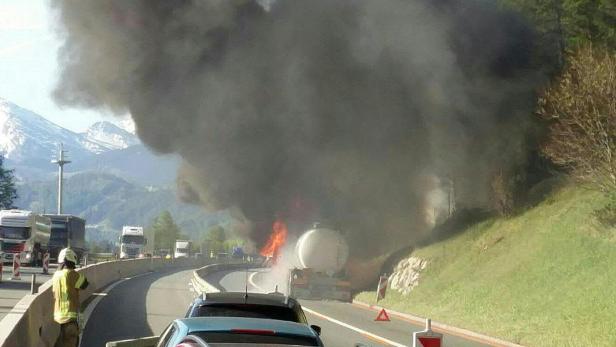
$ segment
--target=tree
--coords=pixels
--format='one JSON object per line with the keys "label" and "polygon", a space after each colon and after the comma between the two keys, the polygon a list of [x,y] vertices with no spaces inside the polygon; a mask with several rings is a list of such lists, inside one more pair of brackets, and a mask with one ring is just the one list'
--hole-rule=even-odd
{"label": "tree", "polygon": [[181,230],[175,223],[170,212],[165,210],[157,217],[151,226],[153,230],[155,238],[155,249],[166,249],[173,250],[175,246],[175,241],[181,237]]}
{"label": "tree", "polygon": [[0,155],[0,209],[9,209],[14,207],[13,204],[14,200],[17,198],[17,194],[14,182],[13,170],[8,170],[4,168],[3,163],[3,157],[4,156]]}
{"label": "tree", "polygon": [[616,191],[616,53],[601,49],[585,46],[572,55],[563,74],[556,84],[545,91],[539,101],[538,115],[550,123],[548,138],[542,149],[543,153],[557,164],[569,169],[578,178],[596,183],[605,191]]}
{"label": "tree", "polygon": [[502,4],[521,13],[531,21],[536,29],[539,37],[537,50],[541,60],[551,66],[550,70],[558,72],[565,64],[564,56],[567,51],[590,43],[596,46],[601,46],[616,50],[616,6],[614,0],[499,0]]}
{"label": "tree", "polygon": [[201,241],[204,250],[211,251],[215,253],[222,252],[225,248],[225,244],[226,236],[224,228],[220,225],[216,225],[208,229],[204,235]]}

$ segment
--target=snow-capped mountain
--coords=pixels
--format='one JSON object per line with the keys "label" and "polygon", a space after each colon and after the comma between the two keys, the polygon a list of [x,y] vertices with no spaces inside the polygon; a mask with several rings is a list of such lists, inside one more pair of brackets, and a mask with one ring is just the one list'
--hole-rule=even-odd
{"label": "snow-capped mountain", "polygon": [[140,143],[135,135],[109,122],[102,121],[104,122],[98,122],[89,127],[86,132],[82,133],[82,143],[85,147],[89,147],[93,143],[98,145],[90,149],[96,153],[101,153],[99,148],[105,148],[102,152],[110,150],[124,149],[136,145]]}
{"label": "snow-capped mountain", "polygon": [[15,169],[15,174],[21,181],[48,179],[54,176],[58,168],[50,162],[57,155],[60,143],[68,153],[68,157],[73,162],[65,167],[66,174],[85,171],[107,172],[146,184],[170,183],[174,180],[178,159],[171,156],[157,156],[143,146],[135,135],[109,122],[97,122],[83,133],[76,133],[52,123],[41,116],[0,97],[0,152],[6,159],[7,167]]}
{"label": "snow-capped mountain", "polygon": [[90,153],[97,153],[104,152],[105,148],[98,143],[89,141],[86,137],[61,127],[47,120],[36,113],[20,107],[4,99],[0,99],[0,150],[9,161],[25,163],[43,160],[49,162],[57,152],[59,144],[62,143],[65,149],[71,152],[72,157],[81,157]]}

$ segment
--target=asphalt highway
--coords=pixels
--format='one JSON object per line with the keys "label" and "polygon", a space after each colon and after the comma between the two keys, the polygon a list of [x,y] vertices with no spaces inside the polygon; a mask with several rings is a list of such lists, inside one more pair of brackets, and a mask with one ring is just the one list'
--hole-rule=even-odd
{"label": "asphalt highway", "polygon": [[44,275],[41,268],[26,267],[22,267],[20,272],[21,276],[20,280],[11,279],[12,275],[12,266],[7,264],[2,267],[2,279],[0,283],[0,319],[7,315],[12,309],[25,295],[30,294],[31,288],[31,280],[32,274],[36,274],[36,282],[38,286],[51,279],[52,275],[56,268],[49,268],[50,274]]}
{"label": "asphalt highway", "polygon": [[[310,323],[322,327],[322,338],[325,346],[354,346],[358,343],[368,346],[412,346],[412,332],[421,331],[424,327],[390,315],[391,322],[380,322],[374,321],[378,312],[358,305],[332,301],[301,300],[300,302],[306,313]],[[265,284],[266,270],[253,270],[248,273],[244,271],[232,271],[212,274],[206,279],[213,284],[218,283],[220,288],[229,291],[244,291],[246,282],[250,292],[273,292],[276,288]],[[443,342],[443,347],[469,347],[490,346],[478,342],[466,340],[458,336],[444,335]]]}
{"label": "asphalt highway", "polygon": [[[81,347],[103,347],[109,341],[159,335],[173,319],[183,317],[190,303],[196,295],[191,286],[192,269],[175,272],[146,274],[119,282],[106,293],[98,293],[96,304],[88,319],[83,333]],[[320,301],[301,301],[310,323],[321,326],[323,332],[322,338],[326,346],[355,346],[359,343],[365,346],[412,346],[412,332],[424,329],[405,320],[392,317],[392,322],[375,322],[376,312],[355,305],[336,302]],[[262,285],[263,275],[257,270],[252,270],[247,273],[242,271],[234,271],[213,273],[206,279],[211,283],[219,286],[222,290],[233,291],[244,291],[246,282],[250,292],[271,292],[274,288],[266,288]],[[473,347],[486,345],[467,340],[454,336],[445,336],[444,347]]]}
{"label": "asphalt highway", "polygon": [[173,319],[183,317],[195,296],[190,285],[193,270],[183,270],[183,271],[163,273],[150,273],[119,282],[107,293],[97,293],[101,298],[94,308],[87,321],[83,332],[81,344],[82,347],[103,347],[107,341],[129,339],[156,335],[160,335]]}

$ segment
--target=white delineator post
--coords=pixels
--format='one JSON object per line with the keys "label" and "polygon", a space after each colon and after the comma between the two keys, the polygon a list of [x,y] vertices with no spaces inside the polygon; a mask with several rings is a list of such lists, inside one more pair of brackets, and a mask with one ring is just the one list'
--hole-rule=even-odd
{"label": "white delineator post", "polygon": [[11,279],[14,280],[21,280],[20,275],[20,254],[18,253],[16,253],[13,258],[13,271]]}
{"label": "white delineator post", "polygon": [[443,335],[439,333],[433,332],[431,329],[431,319],[427,317],[426,322],[426,328],[424,331],[414,332],[413,335],[413,347],[442,347],[442,339]]}

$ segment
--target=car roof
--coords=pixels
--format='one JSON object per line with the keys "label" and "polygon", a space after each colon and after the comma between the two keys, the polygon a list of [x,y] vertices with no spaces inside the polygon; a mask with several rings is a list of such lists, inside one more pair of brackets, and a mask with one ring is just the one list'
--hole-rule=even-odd
{"label": "car roof", "polygon": [[230,331],[234,329],[259,330],[272,330],[276,333],[312,337],[318,336],[314,330],[305,324],[287,321],[257,318],[229,317],[196,317],[190,318],[176,319],[175,321],[182,330],[187,331],[188,334],[199,331],[208,331],[212,332],[219,331]]}
{"label": "car roof", "polygon": [[244,304],[263,305],[285,307],[292,308],[300,304],[294,299],[281,294],[246,293],[244,292],[220,292],[218,293],[205,293],[194,300],[193,305],[206,306],[210,304]]}

